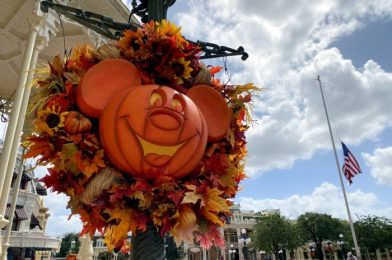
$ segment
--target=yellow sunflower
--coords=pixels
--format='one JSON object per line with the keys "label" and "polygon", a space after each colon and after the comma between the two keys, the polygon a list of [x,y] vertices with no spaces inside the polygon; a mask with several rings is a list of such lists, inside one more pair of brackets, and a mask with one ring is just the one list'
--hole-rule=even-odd
{"label": "yellow sunflower", "polygon": [[143,39],[144,35],[142,31],[139,29],[135,31],[131,31],[129,30],[125,31],[123,36],[118,42],[118,46],[126,52],[126,53],[131,54],[140,50],[141,46],[143,43]]}
{"label": "yellow sunflower", "polygon": [[181,27],[177,27],[175,24],[165,20],[164,20],[159,23],[157,21],[157,24],[156,22],[158,35],[159,35],[162,37],[166,36],[174,38],[176,43],[178,47],[182,47],[186,42],[186,41],[181,34]]}
{"label": "yellow sunflower", "polygon": [[171,67],[174,73],[174,79],[176,79],[178,84],[182,84],[184,83],[183,79],[188,79],[192,76],[190,74],[193,69],[188,65],[190,65],[190,61],[186,61],[184,57],[182,57],[178,59],[171,62]]}
{"label": "yellow sunflower", "polygon": [[64,127],[64,124],[65,118],[68,113],[69,112],[64,112],[60,113],[60,108],[55,109],[57,108],[54,106],[52,108],[48,107],[44,109],[40,109],[37,113],[37,118],[35,122],[36,127],[39,132],[46,133],[50,136],[53,136],[55,132],[56,132],[62,127]]}

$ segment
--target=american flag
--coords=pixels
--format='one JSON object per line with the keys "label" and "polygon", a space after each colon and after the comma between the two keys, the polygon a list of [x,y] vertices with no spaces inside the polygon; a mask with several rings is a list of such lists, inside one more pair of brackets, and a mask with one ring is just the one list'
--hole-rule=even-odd
{"label": "american flag", "polygon": [[359,173],[362,173],[361,169],[357,161],[353,155],[344,143],[342,141],[342,145],[344,156],[344,164],[342,168],[343,171],[345,176],[351,185],[352,181],[352,178]]}

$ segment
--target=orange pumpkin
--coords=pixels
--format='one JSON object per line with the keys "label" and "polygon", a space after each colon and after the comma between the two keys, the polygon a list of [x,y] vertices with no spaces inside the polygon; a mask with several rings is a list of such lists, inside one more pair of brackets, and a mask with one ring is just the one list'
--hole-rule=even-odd
{"label": "orange pumpkin", "polygon": [[[204,154],[206,148],[207,140],[216,141],[225,136],[229,127],[230,113],[224,98],[215,90],[209,86],[201,85],[191,88],[187,96],[179,93],[173,89],[165,86],[153,85],[134,85],[140,78],[130,80],[128,84],[120,90],[117,77],[111,77],[107,72],[104,80],[98,75],[99,80],[94,78],[94,73],[90,73],[88,81],[82,80],[79,93],[83,93],[85,88],[95,88],[98,93],[103,85],[106,89],[106,99],[100,102],[105,104],[104,108],[98,108],[96,98],[102,98],[102,95],[83,97],[84,101],[78,104],[82,111],[98,111],[100,122],[100,140],[110,161],[121,170],[134,176],[151,179],[160,174],[168,175],[176,178],[180,178],[192,172],[197,166]],[[102,62],[94,66],[86,75],[98,65],[97,72],[104,73],[106,65],[110,68],[121,66],[119,60],[110,60],[110,62]],[[131,75],[137,74],[131,66],[126,65],[129,70],[126,74]],[[111,95],[107,89],[113,89]],[[121,68],[125,72],[127,69]]]}
{"label": "orange pumpkin", "polygon": [[92,124],[90,120],[77,111],[70,111],[68,115],[65,117],[64,124],[64,128],[68,133],[73,134],[81,133],[90,131],[92,128]]}

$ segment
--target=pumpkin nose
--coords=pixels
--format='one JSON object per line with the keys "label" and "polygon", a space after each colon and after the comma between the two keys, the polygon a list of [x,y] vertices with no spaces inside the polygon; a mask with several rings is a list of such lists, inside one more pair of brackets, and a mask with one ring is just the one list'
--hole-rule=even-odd
{"label": "pumpkin nose", "polygon": [[181,116],[177,113],[173,111],[165,109],[158,109],[160,110],[156,110],[150,114],[150,120],[153,125],[158,128],[165,130],[175,130],[181,127],[183,121]]}

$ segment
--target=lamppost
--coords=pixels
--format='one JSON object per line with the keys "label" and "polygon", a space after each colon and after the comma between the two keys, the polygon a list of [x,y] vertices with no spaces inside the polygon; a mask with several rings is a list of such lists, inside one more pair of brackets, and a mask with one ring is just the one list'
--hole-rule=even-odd
{"label": "lamppost", "polygon": [[316,249],[312,244],[310,247],[310,254],[312,259],[314,259],[316,256],[316,252],[315,254]]}
{"label": "lamppost", "polygon": [[234,245],[232,244],[231,243],[230,248],[228,251],[229,251],[229,256],[231,260],[234,260],[234,254],[236,253],[236,249],[234,249]]}
{"label": "lamppost", "polygon": [[332,256],[331,256],[333,253],[333,248],[331,246],[331,242],[329,241],[328,240],[327,245],[328,259],[332,259]]}
{"label": "lamppost", "polygon": [[251,238],[248,237],[247,232],[245,228],[244,227],[241,231],[241,235],[238,241],[242,246],[243,244],[243,255],[245,260],[248,260],[249,253],[248,249],[247,244],[251,243]]}
{"label": "lamppost", "polygon": [[266,252],[267,251],[262,250],[259,252],[262,260],[264,260],[264,259]]}
{"label": "lamppost", "polygon": [[70,253],[75,253],[75,247],[76,243],[75,240],[72,240],[71,242]]}
{"label": "lamppost", "polygon": [[344,245],[343,236],[344,238],[343,234],[339,234],[339,241],[338,239],[337,243],[340,247],[342,256],[342,259],[345,259]]}

